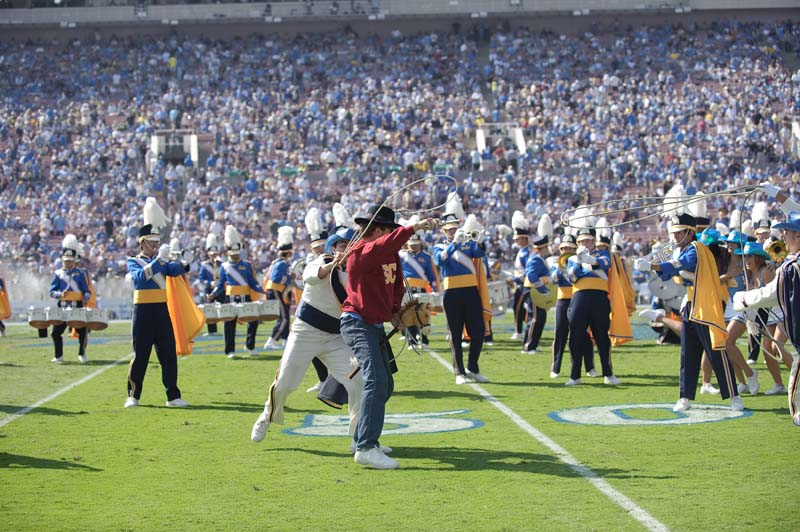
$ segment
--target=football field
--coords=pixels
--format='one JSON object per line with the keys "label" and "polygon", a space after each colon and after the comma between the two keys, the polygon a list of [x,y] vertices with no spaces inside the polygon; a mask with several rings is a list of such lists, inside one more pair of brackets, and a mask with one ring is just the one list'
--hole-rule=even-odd
{"label": "football field", "polygon": [[[194,355],[179,360],[179,384],[189,409],[167,409],[156,354],[152,355],[139,408],[125,409],[127,364],[131,353],[130,323],[119,323],[90,335],[87,366],[77,362],[77,340],[65,341],[65,365],[52,364],[52,342],[24,324],[9,325],[7,338],[0,338],[0,530],[204,531],[209,530],[349,531],[442,530],[465,531],[569,530],[784,531],[800,529],[794,499],[800,476],[792,458],[800,447],[800,429],[790,423],[786,396],[744,395],[745,412],[731,412],[719,396],[699,395],[689,411],[677,415],[670,409],[678,397],[679,346],[657,346],[650,329],[638,323],[636,330],[644,339],[613,349],[613,364],[621,386],[604,386],[602,378],[583,377],[583,385],[565,388],[569,362],[558,379],[549,378],[553,317],[551,313],[539,355],[520,354],[520,342],[511,340],[511,315],[494,323],[496,341],[481,356],[481,370],[492,383],[455,386],[441,316],[434,318],[431,348],[419,355],[408,349],[399,354],[394,396],[389,401],[382,445],[391,446],[400,470],[374,471],[353,463],[346,431],[346,412],[329,408],[305,390],[317,381],[313,368],[287,403],[286,425],[271,425],[264,441],[254,444],[249,437],[279,363],[280,351],[260,352],[258,357],[225,358],[221,336],[197,338]],[[762,359],[758,364],[762,391],[773,386]],[[273,324],[260,325],[257,346],[263,345]],[[238,348],[242,350],[244,326],[239,326]]]}

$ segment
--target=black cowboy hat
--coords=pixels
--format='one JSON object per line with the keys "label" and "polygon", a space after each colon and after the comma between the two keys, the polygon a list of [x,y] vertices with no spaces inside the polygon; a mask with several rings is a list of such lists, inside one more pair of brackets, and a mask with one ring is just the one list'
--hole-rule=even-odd
{"label": "black cowboy hat", "polygon": [[358,225],[365,226],[368,224],[386,226],[393,228],[399,228],[401,225],[395,222],[395,212],[390,208],[385,206],[373,205],[368,208],[367,214],[363,217],[355,217],[354,220]]}

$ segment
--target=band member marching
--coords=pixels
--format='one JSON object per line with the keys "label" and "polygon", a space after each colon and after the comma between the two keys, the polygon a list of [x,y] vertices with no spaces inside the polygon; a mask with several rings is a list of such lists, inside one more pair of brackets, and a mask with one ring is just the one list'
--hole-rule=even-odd
{"label": "band member marching", "polygon": [[[537,229],[537,236],[533,241],[533,250],[530,254],[525,269],[524,285],[530,290],[535,290],[541,293],[550,293],[550,272],[545,260],[549,257],[549,245],[552,232],[552,223],[548,215],[544,214],[540,219]],[[537,306],[531,298],[529,292],[529,320],[526,326],[523,339],[522,354],[533,354],[537,353],[538,348],[547,318],[547,309]]]}
{"label": "band member marching", "polygon": [[[552,260],[550,269],[552,283],[557,289],[557,300],[555,308],[555,325],[554,338],[552,346],[552,359],[550,377],[556,378],[560,375],[564,352],[566,348],[569,336],[569,324],[567,313],[572,297],[572,286],[567,273],[567,260],[576,253],[577,246],[574,235],[564,234],[559,245],[560,255],[554,260]],[[591,360],[585,360],[586,370],[592,369]]]}
{"label": "band member marching", "polygon": [[723,304],[728,298],[727,290],[722,287],[716,263],[710,250],[695,240],[696,227],[694,218],[687,213],[681,213],[672,217],[669,230],[671,239],[677,248],[671,261],[653,264],[646,258],[638,258],[635,263],[635,269],[642,271],[654,271],[664,281],[677,275],[688,291],[681,308],[682,327],[681,332],[680,375],[680,397],[673,408],[675,412],[688,410],[695,397],[703,352],[708,356],[717,379],[720,394],[723,399],[731,398],[731,410],[743,411],[743,404],[736,388],[729,359],[723,351],[727,337],[727,331],[724,320]]}
{"label": "band member marching", "polygon": [[[59,308],[82,308],[91,299],[91,293],[86,281],[84,272],[75,265],[79,254],[79,244],[75,235],[69,234],[64,237],[62,245],[62,268],[56,270],[50,287],[50,297],[57,299]],[[53,341],[55,354],[52,363],[63,363],[63,340],[62,335],[69,325],[65,323],[54,326],[51,335]],[[78,359],[84,364],[88,361],[86,354],[87,330],[85,326],[77,329],[79,344]]]}
{"label": "band member marching", "polygon": [[[478,363],[484,340],[485,325],[482,313],[482,302],[478,291],[475,265],[472,259],[484,257],[485,252],[477,243],[469,239],[467,234],[459,227],[463,219],[463,211],[458,196],[452,192],[446,207],[446,212],[441,221],[446,240],[434,246],[433,253],[434,262],[442,274],[441,285],[443,292],[443,305],[450,337],[452,359],[456,384],[464,384],[470,379],[480,382],[488,382],[488,378],[480,373]],[[468,361],[465,370],[461,342],[465,325],[470,337]]]}
{"label": "band member marching", "polygon": [[[422,249],[422,241],[419,233],[413,233],[407,243],[408,250],[401,250],[399,254],[401,261],[403,273],[412,293],[435,292],[439,292],[439,279],[433,264],[433,257]],[[407,328],[413,343],[421,342],[424,346],[429,344],[428,338],[425,334],[420,335],[420,331],[416,326]],[[412,225],[417,221],[409,220]]]}
{"label": "band member marching", "polygon": [[[198,279],[203,294],[207,296],[213,292],[219,280],[219,271],[222,263],[219,259],[219,250],[217,238],[216,234],[210,233],[207,237],[205,246],[207,259],[201,263]],[[217,323],[208,323],[207,328],[209,335],[217,334]],[[224,295],[220,293],[216,297],[212,302],[224,303]]]}
{"label": "band member marching", "polygon": [[[305,260],[305,264],[312,262],[315,258],[325,254],[326,242],[329,236],[328,232],[324,229],[321,217],[318,209],[314,207],[309,210],[306,216],[305,223],[309,236],[311,250]],[[318,377],[318,382],[307,390],[307,392],[319,391],[329,374],[326,366],[317,356],[311,360]],[[301,283],[304,280],[300,279]],[[302,271],[300,275],[302,278]]]}
{"label": "band member marching", "polygon": [[180,262],[170,261],[170,245],[165,243],[159,247],[161,229],[167,225],[166,216],[154,198],[148,197],[144,209],[144,224],[139,231],[140,255],[129,257],[127,263],[134,289],[132,333],[134,357],[130,364],[127,383],[128,397],[124,406],[129,408],[138,406],[151,351],[154,346],[161,368],[162,380],[166,393],[168,407],[185,407],[189,404],[182,399],[177,383],[178,371],[175,336],[171,317],[168,307],[167,284],[166,277],[179,277],[188,271],[192,258],[191,252],[186,252]]}
{"label": "band member marching", "polygon": [[527,320],[527,310],[530,306],[529,289],[524,283],[526,266],[531,250],[529,246],[529,223],[522,211],[515,211],[512,216],[512,223],[514,242],[519,248],[515,257],[513,278],[515,285],[515,290],[513,296],[514,332],[510,339],[518,340],[523,338],[523,330]]}
{"label": "band member marching", "polygon": [[[240,303],[252,301],[251,292],[263,293],[262,289],[257,282],[254,269],[250,263],[241,259],[242,246],[240,234],[233,226],[229,225],[225,227],[224,239],[227,250],[228,260],[221,265],[219,278],[215,289],[207,297],[207,301],[211,302],[221,295],[225,295],[225,303]],[[236,319],[224,322],[225,355],[232,360],[235,356]],[[255,347],[255,340],[259,321],[248,322],[247,328],[245,348],[251,356],[256,356]]]}
{"label": "band member marching", "polygon": [[271,265],[265,278],[264,287],[268,300],[279,300],[280,314],[269,338],[264,345],[264,349],[279,349],[283,347],[282,340],[288,339],[290,324],[290,313],[291,275],[290,266],[293,253],[293,229],[287,226],[279,227],[277,240],[278,250],[278,257]]}

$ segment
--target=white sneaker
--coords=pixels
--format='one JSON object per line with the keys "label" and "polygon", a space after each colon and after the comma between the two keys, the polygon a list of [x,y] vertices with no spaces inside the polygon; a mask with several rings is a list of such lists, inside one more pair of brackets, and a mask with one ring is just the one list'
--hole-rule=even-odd
{"label": "white sneaker", "polygon": [[731,398],[731,410],[736,411],[741,411],[744,409],[743,402],[740,396],[739,397],[738,395]]}
{"label": "white sneaker", "polygon": [[236,353],[235,352],[232,352],[225,355],[228,357],[226,358],[233,359],[236,357]]}
{"label": "white sneaker", "polygon": [[398,462],[382,453],[379,448],[375,447],[366,451],[356,451],[354,455],[354,461],[359,464],[368,466],[374,469],[384,470],[387,469],[395,469],[399,467]]}
{"label": "white sneaker", "polygon": [[764,395],[775,395],[787,393],[785,388],[784,385],[779,384],[775,384],[771,389],[766,391]]}
{"label": "white sneaker", "polygon": [[521,333],[516,332],[511,335],[510,340],[520,340],[522,337]]}
{"label": "white sneaker", "polygon": [[672,409],[675,413],[676,412],[684,411],[690,409],[690,400],[686,398],[680,398],[676,403]]}
{"label": "white sneaker", "polygon": [[798,413],[793,416],[793,424],[796,426],[800,426],[800,413]]}
{"label": "white sneaker", "polygon": [[757,361],[752,359],[748,359],[747,361],[747,365],[750,366],[756,365]]}
{"label": "white sneaker", "polygon": [[[394,450],[390,447],[382,445],[378,447],[379,451],[384,454],[389,454]],[[355,454],[356,450],[356,445],[355,441],[351,441],[350,450],[350,454]]]}
{"label": "white sneaker", "polygon": [[79,362],[80,360],[81,364],[85,364],[88,363],[88,358],[84,355],[79,355]]}
{"label": "white sneaker", "polygon": [[662,309],[647,309],[639,312],[639,316],[647,318],[650,321],[655,321],[660,318],[665,316],[665,311]]}
{"label": "white sneaker", "polygon": [[758,381],[758,374],[757,370],[753,369],[753,374],[751,377],[747,377],[747,384],[749,391],[752,395],[756,395],[760,389],[760,385]]}
{"label": "white sneaker", "polygon": [[573,386],[580,385],[581,383],[581,379],[574,379],[570,378],[565,384],[565,386]]}
{"label": "white sneaker", "polygon": [[63,364],[64,362],[63,357],[55,357],[50,361],[53,363],[59,364]]}
{"label": "white sneaker", "polygon": [[128,408],[135,407],[139,405],[139,401],[136,398],[132,397],[128,397],[125,402],[124,407],[124,408]]}
{"label": "white sneaker", "polygon": [[490,382],[488,378],[484,375],[478,372],[479,373],[468,372],[467,371],[467,376],[470,380],[471,379],[480,383],[488,383]]}
{"label": "white sneaker", "polygon": [[560,377],[559,376],[559,373],[558,373],[551,371],[550,373],[550,377],[551,379]]}
{"label": "white sneaker", "polygon": [[714,387],[711,383],[706,383],[701,386],[700,391],[701,394],[709,394],[714,395],[719,394],[719,390]]}
{"label": "white sneaker", "polygon": [[263,440],[267,431],[269,423],[266,413],[262,413],[253,425],[251,433],[251,440],[254,442],[259,442]]}
{"label": "white sneaker", "polygon": [[310,393],[319,391],[321,388],[323,383],[321,382],[317,382],[315,385],[307,389],[307,393]]}
{"label": "white sneaker", "polygon": [[595,369],[593,368],[587,372],[587,376],[592,377],[598,377],[599,375]]}
{"label": "white sneaker", "polygon": [[461,344],[462,347],[469,347],[470,345],[470,343],[468,342],[462,341]]}
{"label": "white sneaker", "polygon": [[273,350],[281,348],[281,346],[278,341],[277,343],[271,336],[265,343],[263,347],[264,350]]}
{"label": "white sneaker", "polygon": [[247,349],[248,352],[251,357],[257,357],[258,355],[258,353],[253,349]]}
{"label": "white sneaker", "polygon": [[485,341],[484,344],[486,346],[494,346],[494,342],[490,341]]}
{"label": "white sneaker", "polygon": [[455,376],[455,384],[458,385],[462,385],[467,383],[470,382],[465,375],[460,375],[460,374]]}
{"label": "white sneaker", "polygon": [[613,385],[617,385],[621,384],[621,382],[616,376],[613,375],[604,377],[604,384]]}
{"label": "white sneaker", "polygon": [[750,391],[748,385],[743,383],[739,383],[737,386],[737,390],[740,395],[746,393],[750,393]]}
{"label": "white sneaker", "polygon": [[170,401],[167,401],[166,404],[167,407],[176,407],[183,408],[189,406],[189,404],[181,398],[177,398]]}
{"label": "white sneaker", "polygon": [[521,349],[521,354],[533,355],[537,354],[538,351],[536,349],[528,350],[527,351],[523,349],[522,351]]}

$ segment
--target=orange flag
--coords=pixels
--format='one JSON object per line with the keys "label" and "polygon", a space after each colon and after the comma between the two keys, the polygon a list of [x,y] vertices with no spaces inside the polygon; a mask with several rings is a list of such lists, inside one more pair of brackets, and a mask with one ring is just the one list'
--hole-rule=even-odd
{"label": "orange flag", "polygon": [[167,304],[175,339],[177,356],[185,356],[191,354],[193,340],[205,325],[205,316],[193,301],[190,289],[186,280],[183,276],[173,277],[166,278]]}
{"label": "orange flag", "polygon": [[623,284],[622,277],[625,276],[625,271],[620,271],[619,260],[612,260],[612,262],[608,277],[609,296],[611,308],[609,335],[613,346],[624,344],[633,340],[633,334],[626,302],[626,296]]}
{"label": "orange flag", "polygon": [[11,315],[11,309],[6,289],[0,289],[0,320],[10,319]]}

